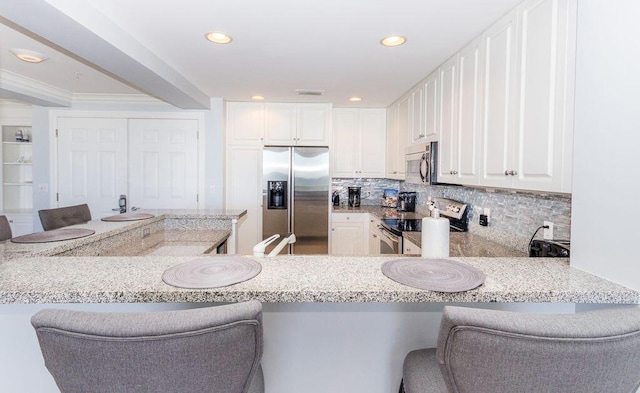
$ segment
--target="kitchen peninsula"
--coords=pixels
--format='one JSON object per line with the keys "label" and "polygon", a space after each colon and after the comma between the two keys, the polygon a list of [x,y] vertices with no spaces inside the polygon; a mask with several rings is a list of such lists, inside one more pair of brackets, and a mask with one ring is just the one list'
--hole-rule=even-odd
{"label": "kitchen peninsula", "polygon": [[142,256],[123,249],[115,239],[145,240],[161,234],[217,232],[231,234],[232,222],[246,214],[241,211],[219,213],[158,212],[154,219],[129,223],[105,223],[97,220],[76,227],[95,228],[96,234],[86,238],[42,245],[21,245],[5,242],[0,270],[0,332],[3,337],[0,364],[7,377],[0,384],[0,391],[25,392],[29,391],[52,392],[57,391],[43,365],[29,319],[37,310],[54,307],[98,311],[153,311],[206,306],[215,303],[258,299],[264,306],[265,351],[263,366],[269,391],[287,393],[304,381],[313,386],[308,392],[342,391],[340,386],[360,386],[356,391],[379,393],[397,390],[403,357],[408,350],[433,345],[443,305],[452,303],[498,309],[555,312],[573,312],[582,307],[609,306],[640,303],[640,293],[571,267],[567,259],[523,258],[514,257],[494,258],[451,258],[480,269],[487,275],[484,285],[468,292],[446,293],[421,290],[401,285],[385,277],[380,270],[381,264],[398,257],[300,256],[284,256],[256,259],[262,266],[261,274],[250,280],[230,287],[197,290],[172,287],[163,282],[161,276],[166,269],[198,257],[150,254]]}

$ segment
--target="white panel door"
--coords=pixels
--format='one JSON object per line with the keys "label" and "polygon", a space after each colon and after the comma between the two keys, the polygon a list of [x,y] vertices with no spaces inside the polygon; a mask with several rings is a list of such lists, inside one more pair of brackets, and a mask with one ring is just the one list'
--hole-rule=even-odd
{"label": "white panel door", "polygon": [[287,146],[295,144],[296,133],[297,129],[296,118],[296,104],[286,103],[267,103],[265,106],[265,138],[266,144],[275,145],[283,145]]}
{"label": "white panel door", "polygon": [[386,111],[383,109],[359,109],[360,113],[361,144],[360,157],[360,176],[368,178],[384,178],[385,174],[386,120]]}
{"label": "white panel door", "polygon": [[130,206],[148,209],[198,209],[198,189],[197,185],[198,173],[198,121],[193,119],[129,119],[129,164]]}
{"label": "white panel door", "polygon": [[424,90],[422,85],[410,92],[410,110],[411,114],[410,129],[409,135],[412,143],[417,143],[422,141],[425,137],[424,126],[423,104],[424,96]]}
{"label": "white panel door", "polygon": [[424,115],[424,123],[425,137],[431,140],[436,139],[438,132],[438,96],[439,92],[438,88],[439,82],[439,75],[437,71],[429,75],[424,82],[424,107],[423,111]]}
{"label": "white panel door", "polygon": [[565,156],[565,138],[567,133],[571,133],[571,123],[573,98],[570,78],[567,74],[574,70],[574,59],[570,48],[574,47],[573,35],[575,31],[575,1],[531,0],[523,2],[519,7],[518,62],[519,79],[517,100],[518,126],[513,128],[515,132],[513,169],[518,173],[514,180],[514,187],[528,189],[569,192],[571,181],[563,182],[563,166],[570,166],[571,162]]}
{"label": "white panel door", "polygon": [[58,206],[61,207],[87,203],[94,219],[116,214],[111,210],[118,207],[119,194],[127,194],[127,119],[87,118],[58,118],[57,127],[58,131],[57,146],[58,194]]}
{"label": "white panel door", "polygon": [[457,176],[461,184],[474,185],[478,183],[479,173],[478,169],[480,148],[479,143],[481,132],[481,77],[481,40],[475,40],[458,53],[458,68],[459,72],[458,83],[457,133],[458,143],[456,155],[457,165]]}
{"label": "white panel door", "polygon": [[332,109],[330,104],[297,104],[297,135],[296,144],[302,146],[329,146],[331,134],[331,115]]}
{"label": "white panel door", "polygon": [[457,175],[459,169],[457,166],[457,158],[458,144],[456,111],[457,105],[457,55],[445,62],[439,69],[440,92],[439,99],[439,150],[438,181],[456,183],[458,182]]}
{"label": "white panel door", "polygon": [[517,17],[516,12],[512,11],[495,24],[483,34],[482,38],[484,51],[482,115],[483,122],[482,133],[482,144],[480,184],[501,187],[511,187],[513,176],[506,176],[504,171],[510,171],[512,162],[512,137],[510,130],[514,122],[512,106],[512,99],[515,95],[514,89],[516,85],[515,65],[516,61],[516,37]]}
{"label": "white panel door", "polygon": [[332,115],[333,119],[333,177],[359,177],[360,165],[361,144],[360,140],[361,134],[359,120],[359,113],[358,109],[344,108],[335,108]]}

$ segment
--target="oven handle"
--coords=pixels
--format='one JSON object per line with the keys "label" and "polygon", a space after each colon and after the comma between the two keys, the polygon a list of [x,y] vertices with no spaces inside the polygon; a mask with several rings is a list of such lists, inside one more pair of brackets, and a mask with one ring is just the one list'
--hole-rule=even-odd
{"label": "oven handle", "polygon": [[[382,235],[392,242],[394,243],[398,243],[399,245],[399,241],[398,237],[387,230],[383,227],[382,226],[378,226]],[[391,236],[388,235],[391,234]]]}

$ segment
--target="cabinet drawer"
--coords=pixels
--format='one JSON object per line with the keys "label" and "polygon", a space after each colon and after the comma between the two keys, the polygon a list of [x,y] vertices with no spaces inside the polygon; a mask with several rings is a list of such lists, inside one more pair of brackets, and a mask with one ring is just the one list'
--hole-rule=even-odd
{"label": "cabinet drawer", "polygon": [[336,223],[348,223],[350,222],[361,223],[365,222],[365,218],[369,215],[365,213],[332,213],[332,221]]}
{"label": "cabinet drawer", "polygon": [[403,238],[403,255],[421,255],[421,248],[417,246],[417,245],[405,238],[404,240]]}

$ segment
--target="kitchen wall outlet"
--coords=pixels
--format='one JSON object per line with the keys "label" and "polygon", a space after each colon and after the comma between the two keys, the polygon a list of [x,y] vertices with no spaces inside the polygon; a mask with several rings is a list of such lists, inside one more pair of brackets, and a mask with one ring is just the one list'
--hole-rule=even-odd
{"label": "kitchen wall outlet", "polygon": [[38,184],[37,189],[40,192],[47,192],[48,190],[48,184],[44,183],[42,184]]}
{"label": "kitchen wall outlet", "polygon": [[544,228],[543,237],[545,239],[552,240],[553,238],[553,234],[554,226],[553,222],[544,221],[544,226],[548,226],[548,228]]}
{"label": "kitchen wall outlet", "polygon": [[143,239],[150,236],[150,228],[143,228],[142,237]]}

